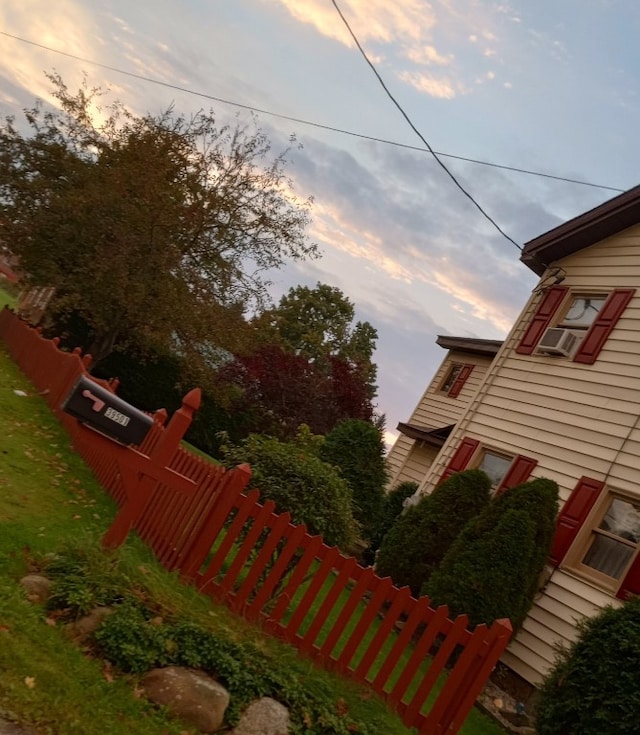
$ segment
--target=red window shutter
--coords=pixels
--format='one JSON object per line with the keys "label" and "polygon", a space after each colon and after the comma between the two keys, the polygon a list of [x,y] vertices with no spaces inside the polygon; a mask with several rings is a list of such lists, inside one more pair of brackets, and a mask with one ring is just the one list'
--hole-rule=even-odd
{"label": "red window shutter", "polygon": [[466,381],[474,369],[474,364],[464,364],[462,367],[458,375],[447,394],[448,396],[453,398],[457,397]]}
{"label": "red window shutter", "polygon": [[508,470],[496,491],[497,495],[507,490],[521,484],[528,479],[532,471],[537,464],[537,460],[523,456],[517,455]]}
{"label": "red window shutter", "polygon": [[537,344],[545,331],[552,321],[553,317],[568,291],[568,287],[562,286],[553,286],[546,291],[521,340],[515,351],[520,354],[532,354]]}
{"label": "red window shutter", "polygon": [[586,364],[593,364],[597,358],[606,341],[635,292],[635,289],[617,289],[612,291],[581,343],[574,357],[575,362]]}
{"label": "red window shutter", "polygon": [[560,565],[583,524],[594,505],[604,486],[602,481],[586,477],[582,477],[577,484],[572,493],[560,512],[556,526],[556,531],[550,556],[550,563],[556,566]]}
{"label": "red window shutter", "polygon": [[478,440],[472,439],[467,437],[462,440],[458,448],[441,476],[440,483],[447,479],[454,473],[464,470],[467,466],[480,443]]}
{"label": "red window shutter", "polygon": [[626,600],[635,595],[640,595],[640,554],[635,558],[620,587],[616,595],[619,599]]}

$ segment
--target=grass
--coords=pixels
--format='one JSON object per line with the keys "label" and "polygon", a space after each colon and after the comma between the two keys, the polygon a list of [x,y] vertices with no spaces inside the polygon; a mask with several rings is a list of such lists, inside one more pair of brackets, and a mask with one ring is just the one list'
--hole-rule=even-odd
{"label": "grass", "polygon": [[[42,733],[97,735],[180,733],[193,732],[136,696],[137,677],[106,675],[102,661],[90,658],[67,640],[59,626],[49,625],[43,608],[28,602],[16,581],[32,567],[33,559],[61,550],[71,541],[99,553],[99,539],[115,514],[115,505],[99,487],[79,457],[70,449],[66,435],[42,400],[0,347],[0,602],[0,716],[31,723]],[[258,629],[248,625],[177,580],[158,565],[141,541],[132,537],[113,557],[132,587],[142,589],[159,606],[173,614],[199,624],[239,642],[253,643],[274,662],[304,681],[307,690],[336,702],[344,700],[352,718],[375,726],[377,731],[386,735],[405,735],[410,732],[380,701],[363,688],[317,669],[290,647],[264,637]],[[498,735],[503,732],[492,722],[474,710],[461,732],[465,735]],[[25,392],[26,396],[15,394],[16,389]]]}
{"label": "grass", "polygon": [[0,279],[0,309],[7,305],[11,308],[15,308],[17,301],[17,287]]}

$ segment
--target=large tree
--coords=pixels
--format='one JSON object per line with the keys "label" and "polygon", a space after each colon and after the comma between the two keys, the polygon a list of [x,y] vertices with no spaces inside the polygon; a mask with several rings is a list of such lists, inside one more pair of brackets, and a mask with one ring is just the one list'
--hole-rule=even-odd
{"label": "large tree", "polygon": [[355,306],[339,288],[318,282],[314,288],[299,286],[290,289],[280,300],[278,305],[262,313],[254,322],[258,330],[258,337],[270,343],[280,343],[285,350],[307,358],[320,370],[327,373],[331,372],[331,357],[337,357],[346,362],[360,373],[372,399],[375,395],[376,366],[372,361],[378,331],[368,322],[355,321]]}
{"label": "large tree", "polygon": [[119,102],[100,108],[101,91],[84,86],[72,94],[59,76],[49,75],[59,109],[48,111],[38,105],[25,112],[29,133],[24,135],[11,117],[0,126],[0,236],[18,256],[29,283],[56,287],[55,310],[79,315],[88,325],[92,336],[91,352],[98,361],[126,340],[186,350],[192,345],[234,348],[243,310],[263,303],[266,293],[263,272],[282,265],[285,260],[315,256],[317,247],[306,240],[310,201],[300,201],[292,192],[292,183],[285,177],[285,153],[273,157],[266,135],[255,127],[218,125],[213,113],[200,112],[186,119],[170,109],[161,115],[135,116]]}

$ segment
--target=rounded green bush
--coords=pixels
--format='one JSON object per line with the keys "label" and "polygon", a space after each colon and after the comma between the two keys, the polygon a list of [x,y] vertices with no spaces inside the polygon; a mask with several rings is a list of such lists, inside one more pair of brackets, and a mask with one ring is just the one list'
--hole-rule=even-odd
{"label": "rounded green bush", "polygon": [[467,522],[478,515],[490,500],[490,480],[484,472],[473,469],[452,475],[429,495],[422,497],[417,505],[411,507],[397,519],[382,541],[376,560],[376,571],[383,576],[390,576],[397,586],[409,585],[414,595],[418,595],[423,585],[439,565],[447,551]]}
{"label": "rounded green bush", "polygon": [[536,713],[536,730],[539,735],[630,735],[640,731],[640,599],[636,598],[626,603],[619,609],[607,608],[597,616],[582,622],[578,639],[562,653],[541,687]]}
{"label": "rounded green bush", "polygon": [[472,625],[491,622],[498,618],[510,618],[515,630],[521,625],[533,601],[550,549],[554,534],[557,509],[558,488],[555,482],[540,478],[508,490],[491,501],[478,516],[469,521],[444,557],[440,566],[433,574],[422,591],[431,597],[434,604],[447,604],[452,615],[467,613]]}
{"label": "rounded green bush", "polygon": [[283,442],[268,436],[252,434],[239,445],[223,447],[225,465],[229,467],[244,463],[250,463],[252,473],[249,489],[256,488],[260,491],[262,499],[275,501],[277,512],[290,512],[293,523],[305,524],[310,533],[321,535],[326,543],[348,549],[353,546],[359,536],[359,528],[352,511],[352,499],[350,487],[336,469],[308,451],[306,447],[296,442]]}

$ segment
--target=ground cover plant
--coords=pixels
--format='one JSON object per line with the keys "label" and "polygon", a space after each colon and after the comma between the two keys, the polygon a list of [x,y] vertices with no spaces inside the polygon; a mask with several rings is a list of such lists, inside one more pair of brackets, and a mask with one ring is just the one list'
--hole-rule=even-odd
{"label": "ground cover plant", "polygon": [[[62,605],[74,615],[98,602],[132,602],[162,618],[172,635],[179,620],[189,630],[204,630],[245,651],[258,650],[274,667],[274,676],[287,682],[290,674],[304,687],[304,694],[320,702],[327,718],[347,712],[346,721],[374,726],[374,732],[404,735],[409,732],[382,702],[365,689],[320,671],[293,649],[266,638],[257,628],[245,624],[225,609],[214,604],[161,568],[143,544],[133,537],[116,554],[106,556],[99,548],[99,539],[113,517],[116,507],[97,485],[79,457],[69,449],[68,440],[47,407],[0,347],[0,632],[0,717],[33,723],[42,734],[71,735],[177,734],[192,732],[139,698],[136,673],[121,673],[101,658],[89,657],[66,639],[57,613],[29,603],[16,581],[26,572],[63,559],[72,538],[75,546],[87,550],[86,570],[90,570],[91,584],[84,584],[82,566],[74,574],[62,575],[68,590],[58,588],[52,607]],[[461,731],[465,735],[496,735],[501,730],[474,711]],[[340,733],[330,718],[327,732]]]}

